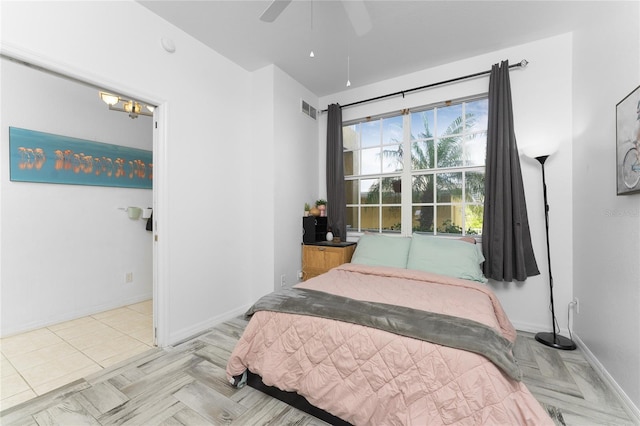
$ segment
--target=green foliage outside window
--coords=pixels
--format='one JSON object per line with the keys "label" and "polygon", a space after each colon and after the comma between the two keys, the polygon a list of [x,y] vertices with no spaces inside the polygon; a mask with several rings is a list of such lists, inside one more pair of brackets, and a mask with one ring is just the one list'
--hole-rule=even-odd
{"label": "green foliage outside window", "polygon": [[[372,166],[362,166],[363,158],[371,154],[363,149],[359,151],[358,139],[360,128],[356,125],[346,126],[351,151],[345,152],[345,171],[350,170],[353,177],[347,177],[347,188],[360,192],[360,206],[371,206],[363,209],[347,201],[348,207],[352,209],[352,221],[357,221],[359,216],[360,223],[351,224],[352,229],[400,232],[401,223],[402,187],[411,188],[412,223],[409,229],[414,232],[481,235],[482,229],[484,194],[484,156],[486,133],[486,99],[432,108],[424,111],[414,112],[404,119],[404,126],[411,126],[410,141],[401,140],[402,128],[386,132],[396,137],[381,137],[382,142],[376,157],[379,161],[379,175],[358,175],[357,170],[377,170]],[[368,150],[375,150],[375,131],[377,124],[367,123]],[[410,147],[410,165],[405,162],[405,146]],[[387,119],[378,119],[384,132]],[[393,125],[398,126],[398,117],[394,117]],[[410,167],[410,171],[403,171],[404,164]],[[444,129],[438,120],[445,123]],[[404,182],[409,175],[410,181]]]}

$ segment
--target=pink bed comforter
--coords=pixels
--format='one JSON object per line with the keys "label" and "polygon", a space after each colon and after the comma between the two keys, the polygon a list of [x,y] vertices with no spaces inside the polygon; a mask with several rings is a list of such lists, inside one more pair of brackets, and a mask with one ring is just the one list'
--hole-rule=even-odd
{"label": "pink bed comforter", "polygon": [[[522,383],[511,379],[482,355],[401,336],[368,327],[316,317],[261,311],[253,315],[228,362],[227,375],[229,380],[248,369],[261,376],[265,384],[301,394],[314,405],[355,425],[437,425],[441,424],[496,425],[553,425],[551,419]],[[346,264],[296,286],[335,294],[360,300],[392,304],[467,318],[492,327],[508,340],[515,341],[516,333],[493,292],[488,287],[474,282],[411,270]]]}

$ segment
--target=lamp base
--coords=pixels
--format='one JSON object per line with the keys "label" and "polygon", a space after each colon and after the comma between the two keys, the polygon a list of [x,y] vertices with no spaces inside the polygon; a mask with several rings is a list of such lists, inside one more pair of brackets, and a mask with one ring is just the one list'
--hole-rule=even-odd
{"label": "lamp base", "polygon": [[570,339],[560,335],[549,332],[540,332],[535,335],[535,339],[539,342],[543,344],[557,349],[566,350],[575,350],[577,347],[575,343]]}

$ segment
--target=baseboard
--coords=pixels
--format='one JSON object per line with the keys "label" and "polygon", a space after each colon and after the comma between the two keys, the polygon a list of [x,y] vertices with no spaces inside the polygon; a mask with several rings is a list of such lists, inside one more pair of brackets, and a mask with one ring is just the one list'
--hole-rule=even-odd
{"label": "baseboard", "polygon": [[512,323],[515,329],[519,331],[523,331],[531,333],[536,333],[540,331],[548,331],[541,328],[537,325],[535,324],[512,321]]}
{"label": "baseboard", "polygon": [[[551,332],[552,330],[550,327],[543,325],[513,321],[511,322],[516,330],[535,334],[539,332]],[[564,328],[565,329],[561,328],[557,329],[557,333],[566,337],[572,336],[568,329]]]}
{"label": "baseboard", "polygon": [[636,423],[640,425],[640,410],[628,396],[597,358],[589,349],[583,341],[574,333],[572,337],[576,344],[583,352],[587,361],[588,361],[600,377],[616,392],[620,399],[625,410],[628,414]]}
{"label": "baseboard", "polygon": [[27,323],[17,327],[2,331],[1,337],[4,338],[14,335],[42,328],[96,314],[106,311],[142,302],[147,300],[152,299],[153,295],[150,291],[148,294],[143,294],[122,300],[118,300],[104,304],[96,305],[71,312],[66,312],[62,314],[47,318],[46,320],[40,320]]}
{"label": "baseboard", "polygon": [[221,323],[243,314],[248,310],[251,304],[248,304],[210,318],[206,320],[186,328],[182,329],[170,334],[167,346],[173,346],[200,334],[208,329],[216,326]]}

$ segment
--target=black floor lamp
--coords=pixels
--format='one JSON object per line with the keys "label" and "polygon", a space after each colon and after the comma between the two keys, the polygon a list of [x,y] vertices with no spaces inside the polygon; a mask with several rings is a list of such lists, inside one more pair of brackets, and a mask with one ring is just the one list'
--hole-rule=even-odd
{"label": "black floor lamp", "polygon": [[546,345],[557,349],[568,350],[572,350],[576,349],[576,345],[572,340],[557,333],[553,294],[553,280],[551,270],[550,248],[549,239],[549,207],[548,203],[544,164],[549,155],[544,155],[533,157],[541,164],[542,170],[542,177],[544,201],[547,254],[549,276],[550,298],[550,304],[551,308],[553,332],[540,332],[535,335],[535,339],[539,342]]}

